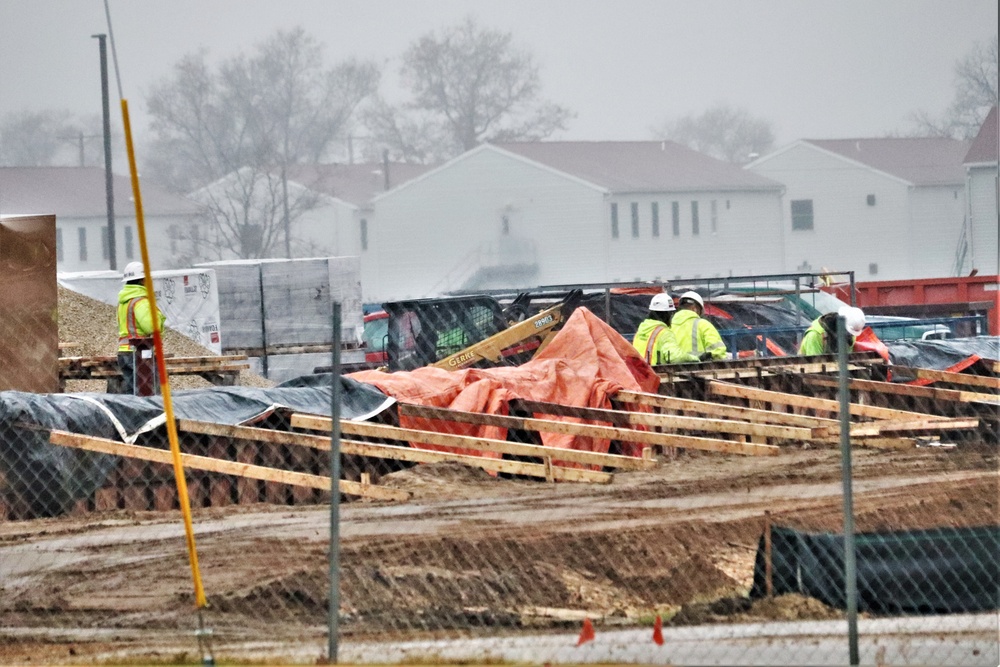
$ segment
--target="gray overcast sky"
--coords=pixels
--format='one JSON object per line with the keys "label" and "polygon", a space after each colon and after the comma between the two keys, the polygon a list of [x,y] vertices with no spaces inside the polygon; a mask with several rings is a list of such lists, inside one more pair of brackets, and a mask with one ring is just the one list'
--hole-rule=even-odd
{"label": "gray overcast sky", "polygon": [[[906,127],[909,114],[919,108],[939,115],[952,100],[954,64],[978,41],[987,41],[997,30],[997,0],[492,0],[109,0],[125,97],[129,100],[138,147],[146,130],[143,99],[151,83],[165,75],[181,56],[203,46],[218,59],[249,49],[278,29],[300,25],[324,43],[330,64],[350,56],[375,59],[386,66],[383,86],[391,92],[402,51],[418,36],[472,16],[482,25],[512,32],[516,43],[530,51],[541,68],[544,96],[577,112],[568,130],[553,138],[580,140],[651,139],[650,128],[668,118],[701,111],[716,102],[726,101],[773,122],[779,145],[800,138],[838,138],[876,136]],[[100,85],[96,33],[107,31],[102,0],[0,0],[0,115],[19,109],[65,108],[80,113],[100,113]],[[112,71],[112,112],[118,125],[117,94]]]}

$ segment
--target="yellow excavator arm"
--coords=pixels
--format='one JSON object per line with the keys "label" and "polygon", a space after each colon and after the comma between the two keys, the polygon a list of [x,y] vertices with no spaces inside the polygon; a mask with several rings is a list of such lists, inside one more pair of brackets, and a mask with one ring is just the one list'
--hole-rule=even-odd
{"label": "yellow excavator arm", "polygon": [[541,338],[541,343],[535,354],[546,346],[558,327],[568,316],[573,306],[564,301],[489,337],[464,349],[438,361],[430,366],[451,370],[456,370],[469,367],[484,359],[493,363],[500,362],[503,351],[534,338]]}

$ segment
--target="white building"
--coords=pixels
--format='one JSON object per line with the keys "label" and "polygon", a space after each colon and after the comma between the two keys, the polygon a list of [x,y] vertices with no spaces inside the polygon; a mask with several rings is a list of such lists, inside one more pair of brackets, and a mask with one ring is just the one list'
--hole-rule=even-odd
{"label": "white building", "polygon": [[[54,214],[56,218],[57,270],[61,272],[95,271],[110,268],[110,260],[105,178],[105,170],[97,167],[0,167],[0,213],[5,215],[26,214]],[[150,184],[142,184],[141,189],[146,237],[153,270],[171,267],[168,228],[196,219],[199,209],[193,202]],[[130,178],[115,175],[113,179],[115,219],[115,253],[117,270],[121,271],[128,262],[141,259],[136,223],[136,215]]]}
{"label": "white building", "polygon": [[884,138],[876,139],[800,140],[760,158],[746,167],[751,172],[774,179],[787,186],[784,198],[785,262],[789,270],[818,271],[825,269],[836,271],[854,270],[859,280],[945,277],[952,275],[961,243],[965,205],[965,172],[963,162],[970,143],[946,138]]}
{"label": "white building", "polygon": [[424,297],[458,289],[507,288],[592,282],[667,280],[676,277],[708,277],[784,271],[780,183],[669,142],[650,142],[549,142],[486,144],[476,148],[427,173],[374,198],[365,219],[367,228],[361,247],[363,292],[366,301]]}
{"label": "white building", "polygon": [[998,143],[1000,135],[997,107],[993,106],[965,158],[967,197],[968,205],[966,235],[968,242],[967,251],[958,267],[960,274],[966,274],[974,268],[982,275],[995,275],[999,272],[998,259],[1000,252],[998,201],[1000,194],[998,183]]}

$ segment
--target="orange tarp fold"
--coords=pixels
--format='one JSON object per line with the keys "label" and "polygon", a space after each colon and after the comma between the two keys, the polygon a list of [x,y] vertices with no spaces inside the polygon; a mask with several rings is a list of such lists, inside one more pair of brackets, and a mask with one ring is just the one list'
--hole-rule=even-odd
{"label": "orange tarp fold", "polygon": [[[546,348],[530,361],[520,366],[452,371],[429,367],[403,372],[360,371],[349,375],[354,379],[375,386],[388,395],[402,402],[474,412],[507,415],[509,400],[520,399],[549,402],[573,407],[611,408],[610,397],[620,390],[656,392],[660,380],[653,370],[626,340],[607,324],[582,306],[576,310]],[[400,417],[402,427],[505,440],[507,434],[504,428],[408,417],[404,415]],[[549,433],[542,433],[542,441],[545,446],[607,453],[610,440]],[[641,444],[623,443],[623,455],[641,456]],[[495,452],[460,452],[500,458]],[[457,450],[429,445],[418,445],[426,449]],[[580,421],[569,418],[545,416],[549,419]]]}

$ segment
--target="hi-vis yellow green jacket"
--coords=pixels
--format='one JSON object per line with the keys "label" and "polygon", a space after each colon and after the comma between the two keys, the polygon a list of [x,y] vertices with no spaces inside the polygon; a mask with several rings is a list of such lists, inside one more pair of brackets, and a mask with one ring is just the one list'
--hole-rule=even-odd
{"label": "hi-vis yellow green jacket", "polygon": [[646,360],[652,366],[676,363],[697,362],[699,358],[686,352],[679,347],[670,327],[659,320],[651,319],[646,319],[639,326],[633,340],[633,346]]}
{"label": "hi-vis yellow green jacket", "polygon": [[686,352],[699,356],[706,351],[710,352],[713,359],[725,359],[727,351],[726,346],[716,328],[707,320],[699,317],[693,310],[681,309],[674,314],[671,323],[673,333],[679,347]]}
{"label": "hi-vis yellow green jacket", "polygon": [[[119,336],[119,352],[127,352],[133,349],[128,342],[130,338],[145,338],[153,336],[153,324],[151,306],[144,285],[133,285],[125,284],[119,294],[117,313]],[[159,323],[161,331],[166,317],[159,313]]]}
{"label": "hi-vis yellow green jacket", "polygon": [[[799,356],[810,356],[837,353],[837,344],[835,335],[830,335],[822,325],[820,318],[816,318],[811,324],[804,334],[798,350]],[[848,352],[852,352],[854,347],[855,337],[848,335]]]}

